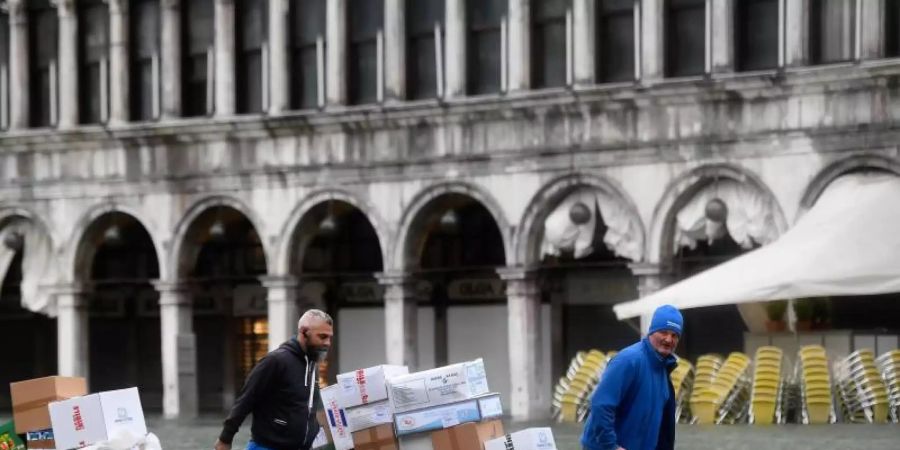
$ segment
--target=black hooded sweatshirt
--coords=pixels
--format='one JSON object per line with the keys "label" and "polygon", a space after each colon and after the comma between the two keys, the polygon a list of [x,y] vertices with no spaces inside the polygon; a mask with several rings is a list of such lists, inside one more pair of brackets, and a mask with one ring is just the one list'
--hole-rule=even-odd
{"label": "black hooded sweatshirt", "polygon": [[295,336],[263,357],[250,373],[225,423],[219,438],[223,443],[231,444],[234,436],[248,414],[253,413],[251,439],[258,444],[276,450],[309,450],[320,428],[316,419],[314,401],[317,379],[316,358],[304,352]]}

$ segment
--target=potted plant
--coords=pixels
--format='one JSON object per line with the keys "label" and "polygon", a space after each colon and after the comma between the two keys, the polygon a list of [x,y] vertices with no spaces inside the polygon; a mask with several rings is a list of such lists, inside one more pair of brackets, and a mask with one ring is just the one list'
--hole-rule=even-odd
{"label": "potted plant", "polygon": [[768,320],[766,322],[766,328],[768,332],[783,332],[786,328],[784,320],[784,316],[787,306],[787,301],[783,300],[777,300],[775,301],[771,301],[766,304],[766,311]]}
{"label": "potted plant", "polygon": [[798,299],[794,301],[794,308],[797,320],[796,327],[797,331],[808,331],[812,329],[812,324],[814,313],[814,306],[813,299],[807,298],[802,299]]}

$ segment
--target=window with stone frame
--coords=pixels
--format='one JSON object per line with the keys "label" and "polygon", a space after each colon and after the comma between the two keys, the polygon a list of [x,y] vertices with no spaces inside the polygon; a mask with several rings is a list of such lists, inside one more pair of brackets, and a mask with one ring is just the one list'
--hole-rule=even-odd
{"label": "window with stone frame", "polygon": [[596,76],[598,81],[606,82],[631,81],[635,79],[635,35],[634,10],[635,0],[599,0],[597,4],[596,37]]}
{"label": "window with stone frame", "polygon": [[532,85],[537,88],[548,87],[558,87],[567,85],[567,27],[566,14],[571,4],[570,0],[544,0],[531,3],[531,67]]}
{"label": "window with stone frame", "polygon": [[263,98],[264,94],[263,90],[264,64],[264,50],[267,40],[267,0],[239,0],[235,2],[236,31],[236,107],[238,113],[260,113],[264,110]]}
{"label": "window with stone frame", "polygon": [[735,37],[735,68],[740,71],[775,69],[778,64],[778,44],[779,0],[740,0],[736,2],[734,13]]}
{"label": "window with stone frame", "polygon": [[502,86],[502,28],[507,15],[508,5],[507,0],[466,0],[466,13],[468,20],[467,47],[467,90],[469,94],[484,94],[501,92]]}
{"label": "window with stone frame", "polygon": [[809,0],[809,59],[811,64],[823,64],[840,62],[852,60],[854,56],[855,34],[855,11],[856,0]]}
{"label": "window with stone frame", "polygon": [[30,94],[29,98],[30,126],[35,127],[45,127],[53,125],[57,105],[55,92],[58,88],[57,78],[58,26],[58,19],[57,12],[49,0],[33,0],[28,3],[28,34],[29,70],[29,86]]}
{"label": "window with stone frame", "polygon": [[156,117],[155,104],[155,97],[158,87],[153,83],[158,83],[158,66],[160,46],[160,7],[159,0],[132,0],[129,9],[130,28],[130,93],[129,97],[130,105],[130,115],[132,120],[152,120]]}
{"label": "window with stone frame", "polygon": [[900,0],[885,0],[884,28],[885,32],[885,56],[890,57],[896,57],[900,56]]}
{"label": "window with stone frame", "polygon": [[665,61],[666,75],[672,77],[701,75],[705,72],[706,30],[706,0],[666,0],[665,27]]}
{"label": "window with stone frame", "polygon": [[9,118],[9,65],[10,41],[9,32],[9,16],[4,8],[7,5],[0,5],[0,129],[4,129],[8,126]]}
{"label": "window with stone frame", "polygon": [[190,0],[181,3],[182,19],[182,107],[183,115],[187,117],[205,116],[211,114],[213,109],[212,74],[213,69],[214,33],[214,13],[213,0]]}
{"label": "window with stone frame", "polygon": [[443,43],[444,29],[445,0],[406,0],[406,14],[407,50],[406,59],[407,81],[407,94],[410,99],[422,99],[433,98],[438,95],[438,65],[437,58],[439,54],[436,49],[436,32],[440,34]]}
{"label": "window with stone frame", "polygon": [[[290,5],[290,58],[291,70],[289,79],[291,100],[290,105],[292,109],[310,109],[318,106],[319,92],[319,57],[316,43],[320,40],[324,43],[326,31],[326,0],[291,0]],[[323,55],[325,50],[323,45],[322,51]],[[324,66],[321,71],[324,75]]]}
{"label": "window with stone frame", "polygon": [[107,4],[102,0],[82,0],[77,3],[77,11],[79,27],[78,37],[79,41],[78,50],[79,72],[78,76],[79,88],[78,102],[80,123],[91,124],[99,123],[105,120],[104,114],[108,111],[108,92],[109,28],[109,12]]}
{"label": "window with stone frame", "polygon": [[379,68],[378,53],[378,36],[382,29],[384,21],[383,14],[384,5],[383,0],[350,0],[348,4],[349,21],[348,26],[349,54],[348,64],[349,78],[349,100],[351,104],[363,104],[378,102],[378,72]]}

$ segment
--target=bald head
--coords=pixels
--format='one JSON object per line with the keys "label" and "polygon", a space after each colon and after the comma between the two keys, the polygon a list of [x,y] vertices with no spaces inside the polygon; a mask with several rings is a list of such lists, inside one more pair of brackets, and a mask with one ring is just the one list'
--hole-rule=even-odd
{"label": "bald head", "polygon": [[307,311],[303,314],[298,322],[298,340],[303,350],[309,354],[314,354],[319,361],[324,360],[330,347],[333,334],[333,320],[328,314],[320,310],[314,309]]}
{"label": "bald head", "polygon": [[302,315],[298,322],[298,331],[304,330],[304,327],[309,328],[322,324],[333,325],[333,321],[330,315],[329,315],[323,311],[316,309],[310,309]]}

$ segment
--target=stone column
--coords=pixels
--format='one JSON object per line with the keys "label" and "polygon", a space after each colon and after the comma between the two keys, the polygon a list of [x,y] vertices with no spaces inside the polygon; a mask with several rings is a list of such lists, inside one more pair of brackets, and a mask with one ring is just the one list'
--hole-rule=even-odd
{"label": "stone column", "polygon": [[163,119],[173,119],[182,116],[182,51],[181,0],[163,0],[161,6],[160,63],[161,115]]}
{"label": "stone column", "polygon": [[418,300],[415,288],[415,280],[407,274],[393,274],[384,273],[376,275],[379,281],[385,288],[384,298],[385,304],[385,320],[386,354],[387,364],[398,365],[408,365],[411,372],[418,369],[418,350],[417,346],[418,320]]}
{"label": "stone column", "polygon": [[[875,59],[883,57],[885,52],[885,29],[884,25],[885,9],[885,0],[858,0],[861,2],[860,9],[860,17],[858,21],[860,42],[859,49],[859,59]],[[895,34],[898,30],[892,30]]]}
{"label": "stone column", "polygon": [[326,61],[327,74],[326,79],[326,104],[331,105],[343,105],[347,103],[348,97],[347,74],[347,19],[346,0],[332,0],[327,2],[326,21],[327,50]]}
{"label": "stone column", "polygon": [[167,282],[156,282],[156,287],[160,295],[159,303],[160,309],[163,379],[163,413],[166,418],[192,418],[198,415],[198,390],[196,348],[196,340],[193,330],[193,312],[190,296],[186,286]]}
{"label": "stone column", "polygon": [[110,28],[110,108],[109,123],[114,124],[120,124],[128,121],[130,105],[129,101],[130,85],[129,55],[128,0],[109,0]]}
{"label": "stone column", "polygon": [[594,84],[596,79],[596,69],[595,65],[596,57],[596,27],[595,0],[573,0],[573,29],[574,77],[574,84],[578,87],[590,86]]}
{"label": "stone column", "polygon": [[[669,272],[665,267],[659,264],[651,263],[633,263],[628,265],[638,282],[638,293],[641,298],[645,297],[658,291],[665,286]],[[642,315],[640,319],[640,331],[642,336],[645,335],[649,327],[653,312],[651,311]]]}
{"label": "stone column", "polygon": [[785,24],[784,28],[783,57],[784,65],[788,67],[793,67],[807,65],[809,58],[809,44],[808,40],[809,24],[809,0],[784,0],[784,20]]}
{"label": "stone column", "polygon": [[664,68],[665,53],[664,36],[664,0],[642,0],[641,5],[642,10],[641,23],[643,32],[640,36],[641,49],[640,53],[641,81],[652,81],[662,79],[665,73]]}
{"label": "stone column", "polygon": [[290,88],[288,84],[290,68],[288,53],[288,24],[289,0],[269,0],[268,15],[269,13],[268,28],[269,62],[270,66],[269,97],[269,115],[278,115],[290,109]]}
{"label": "stone column", "polygon": [[215,0],[215,21],[215,116],[224,117],[232,116],[236,112],[235,55],[235,9],[234,0]]}
{"label": "stone column", "polygon": [[707,6],[711,8],[711,36],[709,40],[711,55],[711,72],[716,73],[729,73],[734,71],[735,65],[735,52],[734,48],[735,42],[734,38],[735,34],[734,17],[735,0],[712,0],[707,2]]}
{"label": "stone column", "polygon": [[402,100],[406,98],[406,31],[405,0],[385,0],[384,13],[385,22],[384,26],[385,32],[385,92],[387,100]]}
{"label": "stone column", "polygon": [[30,76],[29,77],[30,62],[28,47],[28,18],[24,0],[9,0],[8,4],[9,10],[9,35],[10,39],[9,68],[9,96],[10,112],[9,129],[23,129],[29,126]]}
{"label": "stone column", "polygon": [[89,321],[87,295],[82,286],[74,284],[70,285],[58,286],[55,293],[58,311],[57,324],[57,336],[58,374],[64,376],[76,376],[89,378]]}
{"label": "stone column", "polygon": [[466,21],[465,0],[446,0],[445,7],[445,61],[443,65],[446,75],[445,98],[450,99],[465,96],[467,76],[466,36],[467,32]]}
{"label": "stone column", "polygon": [[269,336],[269,351],[274,350],[293,335],[297,333],[297,327],[299,316],[297,301],[299,283],[295,276],[268,276],[261,278],[262,284],[267,290],[267,301]]}
{"label": "stone column", "polygon": [[541,300],[536,274],[523,268],[511,267],[498,270],[500,277],[505,281],[508,299],[508,337],[511,383],[511,413],[513,421],[527,421],[543,418],[549,414],[549,409],[544,407],[545,399],[549,397],[549,392],[544,392],[545,386],[537,368],[542,365],[541,344]]}
{"label": "stone column", "polygon": [[78,24],[75,0],[58,0],[57,5],[59,24],[58,68],[59,74],[59,112],[57,125],[59,129],[67,129],[75,127],[79,123],[78,92]]}
{"label": "stone column", "polygon": [[509,50],[508,55],[509,78],[508,91],[521,91],[529,89],[531,85],[530,59],[531,25],[531,19],[529,0],[509,0],[509,19],[507,43]]}

